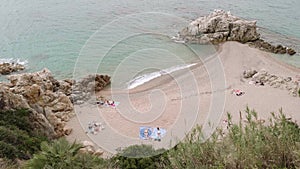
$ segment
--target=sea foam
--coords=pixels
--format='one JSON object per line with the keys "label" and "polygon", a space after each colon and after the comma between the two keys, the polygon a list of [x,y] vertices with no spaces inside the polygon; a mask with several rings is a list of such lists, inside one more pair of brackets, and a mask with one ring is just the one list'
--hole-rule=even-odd
{"label": "sea foam", "polygon": [[23,65],[25,65],[29,62],[27,60],[21,61],[20,59],[8,58],[0,58],[0,64],[5,63],[15,63]]}
{"label": "sea foam", "polygon": [[188,68],[192,66],[196,65],[196,63],[191,63],[193,64],[187,64],[174,66],[169,68],[165,69],[159,71],[146,74],[144,74],[140,76],[135,77],[135,78],[128,82],[128,86],[127,89],[132,89],[137,87],[145,83],[150,81],[163,75],[169,74],[176,71]]}

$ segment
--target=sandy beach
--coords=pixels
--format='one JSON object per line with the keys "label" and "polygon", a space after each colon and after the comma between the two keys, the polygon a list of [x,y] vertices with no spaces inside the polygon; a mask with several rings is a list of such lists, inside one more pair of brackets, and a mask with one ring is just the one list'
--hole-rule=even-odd
{"label": "sandy beach", "polygon": [[[259,86],[249,84],[248,81],[242,78],[243,71],[248,69],[265,70],[272,74],[285,77],[290,77],[295,81],[297,75],[300,75],[300,69],[281,62],[272,57],[270,53],[264,52],[236,42],[227,42],[222,44],[217,53],[200,63],[187,69],[174,72],[168,75],[162,76],[135,88],[130,90],[116,90],[107,88],[96,94],[121,103],[116,108],[97,105],[95,98],[80,106],[75,106],[75,111],[77,116],[70,120],[67,125],[73,128],[73,132],[67,138],[71,141],[75,140],[79,141],[88,140],[93,141],[95,145],[110,153],[116,153],[117,147],[125,147],[136,144],[151,144],[157,148],[168,148],[173,146],[187,134],[191,129],[197,125],[203,125],[207,135],[216,127],[222,125],[222,121],[226,118],[226,112],[230,112],[233,116],[234,121],[239,120],[239,112],[245,110],[246,106],[257,111],[260,118],[266,119],[270,116],[270,112],[279,112],[280,108],[288,117],[292,117],[295,121],[300,121],[300,111],[299,97],[294,97],[288,93],[287,89],[275,88],[269,85]],[[139,137],[139,126],[161,127],[167,130],[167,134],[163,138],[161,142],[150,140],[141,140]],[[105,129],[96,134],[86,134],[88,123],[93,121],[102,123]],[[231,93],[233,89],[240,89],[246,93],[241,96],[237,96]]]}

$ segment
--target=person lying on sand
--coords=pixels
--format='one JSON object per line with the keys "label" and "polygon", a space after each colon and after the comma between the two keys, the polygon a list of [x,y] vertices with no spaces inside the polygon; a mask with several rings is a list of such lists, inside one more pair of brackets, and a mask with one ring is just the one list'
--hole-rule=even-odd
{"label": "person lying on sand", "polygon": [[238,89],[237,90],[233,90],[233,93],[237,96],[241,96],[246,93]]}

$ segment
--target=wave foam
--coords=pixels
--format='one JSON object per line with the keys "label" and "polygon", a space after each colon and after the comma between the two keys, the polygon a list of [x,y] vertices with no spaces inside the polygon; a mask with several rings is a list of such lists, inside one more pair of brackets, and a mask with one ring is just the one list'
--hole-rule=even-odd
{"label": "wave foam", "polygon": [[15,63],[23,65],[25,65],[29,62],[27,60],[21,61],[20,59],[8,58],[0,58],[0,64],[5,63]]}
{"label": "wave foam", "polygon": [[195,63],[191,64],[187,64],[175,66],[155,72],[138,76],[130,81],[129,80],[127,89],[132,89],[145,83],[150,81],[163,75],[169,74],[176,71],[188,68],[197,64]]}

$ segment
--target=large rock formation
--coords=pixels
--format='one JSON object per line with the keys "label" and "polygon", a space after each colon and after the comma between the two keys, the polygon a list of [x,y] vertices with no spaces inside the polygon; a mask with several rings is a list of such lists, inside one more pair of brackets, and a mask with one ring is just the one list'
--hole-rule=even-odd
{"label": "large rock formation", "polygon": [[270,52],[277,53],[287,53],[291,55],[295,54],[295,51],[293,49],[281,46],[274,46],[269,43],[264,41],[265,40],[260,39],[260,35],[257,31],[256,21],[248,21],[232,15],[228,12],[221,10],[216,10],[207,16],[201,17],[192,22],[185,28],[179,32],[178,40],[184,40],[185,42],[205,44],[209,43],[216,44],[227,41],[237,41],[243,43],[251,42],[253,46]]}
{"label": "large rock formation", "polygon": [[20,71],[25,69],[24,65],[17,63],[13,62],[9,63],[11,62],[3,62],[5,63],[0,63],[0,74],[3,75],[7,75],[13,72],[15,72]]}
{"label": "large rock formation", "polygon": [[[90,87],[92,88],[88,91],[98,90],[102,88],[110,82],[110,78],[105,76],[95,75],[97,78],[96,86],[89,85],[85,86],[85,84],[76,85],[75,80],[65,80],[59,81],[54,78],[49,70],[45,69],[35,73],[27,73],[8,76],[10,83],[0,83],[0,109],[6,110],[13,109],[26,108],[32,112],[31,116],[34,127],[40,130],[50,138],[60,137],[71,133],[71,129],[65,127],[66,123],[71,117],[75,115],[73,105],[71,100],[73,91],[73,86],[78,86],[82,89]],[[100,85],[98,81],[102,81],[102,77],[107,80]]]}

